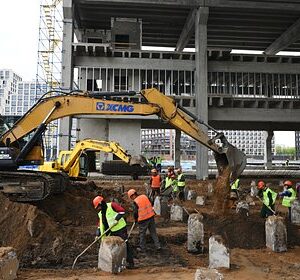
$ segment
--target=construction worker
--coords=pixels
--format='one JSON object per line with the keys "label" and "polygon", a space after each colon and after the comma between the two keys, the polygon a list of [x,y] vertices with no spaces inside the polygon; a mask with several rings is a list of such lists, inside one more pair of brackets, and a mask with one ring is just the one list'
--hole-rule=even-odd
{"label": "construction worker", "polygon": [[238,178],[230,184],[231,186],[231,191],[230,198],[235,200],[238,199],[238,190],[240,182],[240,178],[239,180]]}
{"label": "construction worker", "polygon": [[157,170],[156,169],[152,169],[151,172],[150,184],[151,188],[150,199],[153,204],[154,201],[156,196],[159,195],[160,195],[160,190],[162,179],[160,175],[159,175]]}
{"label": "construction worker", "polygon": [[[125,209],[121,206],[115,202],[106,203],[102,196],[96,196],[93,200],[93,205],[98,213],[99,221],[99,225],[96,232],[96,236],[101,236],[106,230],[111,229],[101,238],[105,238],[107,236],[117,236],[121,237],[124,241],[128,239],[127,229],[126,224],[124,217],[125,213]],[[127,265],[126,267],[130,269],[134,268],[133,254],[131,245],[127,242]]]}
{"label": "construction worker", "polygon": [[162,163],[162,159],[161,156],[157,156],[156,159],[156,168],[159,173],[161,173],[161,169],[162,165],[161,167]]}
{"label": "construction worker", "polygon": [[139,246],[138,250],[145,253],[146,247],[146,234],[148,228],[154,244],[155,248],[159,251],[161,248],[156,231],[156,227],[154,218],[155,214],[151,203],[147,196],[143,194],[142,195],[138,195],[135,189],[130,189],[128,192],[128,198],[134,201],[133,205],[134,209],[133,213],[135,221],[138,222],[139,228]]}
{"label": "construction worker", "polygon": [[182,174],[182,169],[180,166],[176,171],[177,175],[177,179],[176,179],[178,191],[178,198],[182,201],[184,201],[184,191],[186,183],[185,182],[185,177],[183,173]]}
{"label": "construction worker", "polygon": [[300,202],[300,183],[297,183],[296,186],[297,197],[299,198],[297,198]]}
{"label": "construction worker", "polygon": [[174,188],[176,181],[175,182],[176,176],[176,175],[173,167],[168,167],[168,171],[163,183],[162,182],[162,187],[161,192],[163,196],[169,196],[174,192]]}
{"label": "construction worker", "polygon": [[290,222],[291,220],[291,206],[294,201],[296,198],[296,192],[293,188],[293,185],[291,181],[288,180],[283,183],[284,187],[284,188],[283,192],[279,193],[279,196],[283,198],[282,200],[282,204],[284,207],[288,207],[288,217]]}
{"label": "construction worker", "polygon": [[264,181],[259,181],[257,187],[259,191],[257,196],[262,198],[263,205],[261,211],[261,217],[266,218],[269,216],[274,215],[275,212],[275,208],[274,208],[277,195],[277,193],[272,190],[268,187],[266,185]]}

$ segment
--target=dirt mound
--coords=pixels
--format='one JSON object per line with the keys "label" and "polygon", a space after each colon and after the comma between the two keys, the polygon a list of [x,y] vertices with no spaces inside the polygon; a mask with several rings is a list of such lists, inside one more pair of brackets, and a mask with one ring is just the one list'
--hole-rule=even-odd
{"label": "dirt mound", "polygon": [[208,230],[205,232],[208,236],[207,241],[210,235],[216,234],[221,235],[225,240],[229,248],[246,248],[244,249],[253,248],[265,248],[265,220],[261,219],[256,216],[242,217],[244,216],[235,215],[224,217],[211,216],[206,214],[204,217],[204,224]]}
{"label": "dirt mound", "polygon": [[[70,265],[78,254],[88,245],[93,241],[97,223],[97,215],[92,206],[91,199],[97,195],[103,195],[109,201],[112,196],[117,198],[121,203],[123,200],[122,196],[114,191],[98,187],[92,183],[77,183],[69,190],[62,194],[51,197],[43,201],[34,204],[16,203],[9,200],[4,196],[0,194],[0,246],[11,246],[16,249],[20,260],[21,266],[27,266],[45,267]],[[90,252],[95,256],[97,255],[96,248]],[[87,254],[86,258],[90,258]]]}

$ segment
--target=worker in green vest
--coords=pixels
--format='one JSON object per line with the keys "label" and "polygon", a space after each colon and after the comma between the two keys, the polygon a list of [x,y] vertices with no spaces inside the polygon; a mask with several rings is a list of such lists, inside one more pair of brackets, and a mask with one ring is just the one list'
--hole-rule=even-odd
{"label": "worker in green vest", "polygon": [[261,217],[266,218],[269,216],[274,215],[275,211],[275,203],[277,195],[277,193],[272,190],[268,187],[266,185],[264,181],[259,181],[257,187],[259,191],[257,196],[262,198],[263,205],[261,211]]}
{"label": "worker in green vest", "polygon": [[174,192],[174,188],[176,177],[173,167],[168,167],[168,171],[166,176],[162,184],[161,193],[161,195],[165,196],[169,196]]}
{"label": "worker in green vest", "polygon": [[184,198],[184,191],[186,184],[185,180],[185,176],[182,171],[182,168],[180,167],[176,170],[177,176],[177,180],[176,178],[177,184],[177,190],[178,192],[177,197],[182,201],[186,200]]}
{"label": "worker in green vest", "polygon": [[96,236],[101,236],[107,229],[108,231],[102,238],[109,236],[117,236],[121,237],[125,241],[126,239],[127,249],[127,265],[126,267],[130,269],[134,268],[134,264],[132,248],[128,242],[127,226],[126,222],[124,218],[125,210],[122,206],[115,202],[106,203],[102,196],[96,196],[93,200],[93,205],[95,209],[98,213],[99,220],[99,224],[96,232]]}
{"label": "worker in green vest", "polygon": [[284,188],[283,192],[279,193],[279,196],[283,198],[282,200],[282,204],[284,207],[288,207],[288,216],[290,223],[291,221],[291,206],[294,201],[296,198],[296,192],[293,188],[293,185],[291,181],[288,180],[284,182]]}
{"label": "worker in green vest", "polygon": [[238,194],[238,190],[240,182],[240,178],[239,180],[238,178],[230,184],[231,186],[230,199],[235,200],[237,200],[239,195]]}
{"label": "worker in green vest", "polygon": [[157,156],[156,159],[156,168],[159,173],[161,173],[162,164],[162,160],[161,156]]}

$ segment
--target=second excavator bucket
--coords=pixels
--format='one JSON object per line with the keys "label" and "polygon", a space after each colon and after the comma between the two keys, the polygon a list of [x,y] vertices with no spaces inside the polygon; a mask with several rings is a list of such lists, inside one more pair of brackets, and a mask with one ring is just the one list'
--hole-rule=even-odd
{"label": "second excavator bucket", "polygon": [[219,173],[223,173],[221,172],[228,166],[229,166],[231,173],[230,180],[233,181],[239,177],[245,168],[247,163],[247,159],[245,154],[229,143],[227,142],[223,153],[214,153],[215,158],[217,166]]}
{"label": "second excavator bucket", "polygon": [[129,165],[133,166],[134,165],[138,165],[142,167],[147,166],[148,164],[148,163],[145,157],[141,155],[137,156],[133,156],[130,158]]}

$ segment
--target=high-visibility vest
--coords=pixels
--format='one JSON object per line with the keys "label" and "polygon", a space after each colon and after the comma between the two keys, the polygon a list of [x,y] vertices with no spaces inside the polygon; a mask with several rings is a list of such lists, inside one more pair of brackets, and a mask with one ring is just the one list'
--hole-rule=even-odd
{"label": "high-visibility vest", "polygon": [[165,189],[169,188],[172,184],[173,180],[171,179],[173,178],[167,177],[165,179]]}
{"label": "high-visibility vest", "polygon": [[296,199],[296,192],[293,188],[289,188],[288,191],[291,192],[292,195],[289,198],[288,196],[284,196],[282,201],[282,205],[286,207],[291,207],[292,202]]}
{"label": "high-visibility vest", "polygon": [[[111,203],[107,203],[106,215],[106,219],[109,227],[111,227],[116,221],[115,219],[118,214],[118,212],[114,211],[111,205]],[[118,222],[114,227],[110,229],[113,232],[115,232],[125,227],[126,227],[126,222],[124,218],[121,218]],[[99,226],[101,234],[102,235],[105,231],[104,225],[102,221],[102,214],[101,210],[98,214],[99,220]]]}
{"label": "high-visibility vest", "polygon": [[147,196],[142,194],[142,195],[137,196],[134,200],[138,207],[138,221],[143,221],[148,219],[154,216],[155,214],[151,203]]}
{"label": "high-visibility vest", "polygon": [[181,179],[183,175],[182,173],[178,175],[177,180],[177,186],[181,188],[184,188],[185,186],[185,182],[184,178],[181,182]]}
{"label": "high-visibility vest", "polygon": [[269,188],[268,188],[264,191],[263,192],[263,203],[268,206],[270,206],[270,203],[268,195],[269,191],[272,195],[272,199],[273,201],[272,205],[276,204],[275,203],[276,197],[277,197],[277,193],[272,190]]}
{"label": "high-visibility vest", "polygon": [[162,161],[161,157],[157,157],[156,159],[156,163],[159,164],[163,163],[162,162]]}
{"label": "high-visibility vest", "polygon": [[160,188],[161,179],[160,175],[154,175],[156,176],[151,176],[152,180],[151,185],[151,187],[156,189],[159,188]]}
{"label": "high-visibility vest", "polygon": [[237,190],[239,186],[239,181],[241,180],[237,179],[236,179],[231,186],[231,190]]}

